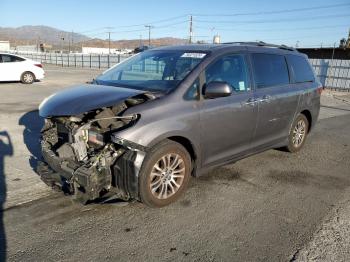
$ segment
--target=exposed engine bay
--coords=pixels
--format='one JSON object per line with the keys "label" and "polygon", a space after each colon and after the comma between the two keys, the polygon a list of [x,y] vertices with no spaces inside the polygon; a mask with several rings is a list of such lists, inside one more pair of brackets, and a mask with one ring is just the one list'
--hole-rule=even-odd
{"label": "exposed engine bay", "polygon": [[83,203],[102,197],[113,195],[126,200],[131,198],[138,199],[138,180],[137,176],[147,149],[132,142],[119,139],[116,133],[135,124],[141,116],[136,114],[122,115],[128,108],[156,98],[152,93],[143,93],[127,99],[113,106],[98,109],[72,116],[53,116],[46,118],[44,127],[41,132],[41,138],[42,154],[45,161],[38,164],[38,171],[43,181],[54,188],[58,188],[69,194],[73,194],[77,200]]}

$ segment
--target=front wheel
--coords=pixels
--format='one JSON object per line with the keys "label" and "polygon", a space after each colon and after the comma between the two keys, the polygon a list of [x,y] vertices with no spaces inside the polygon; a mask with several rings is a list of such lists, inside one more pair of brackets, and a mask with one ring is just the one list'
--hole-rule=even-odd
{"label": "front wheel", "polygon": [[33,73],[29,72],[24,72],[21,77],[21,82],[24,84],[31,84],[35,81],[35,77]]}
{"label": "front wheel", "polygon": [[157,145],[149,152],[144,161],[139,180],[140,196],[142,202],[151,207],[163,207],[177,200],[185,190],[189,182],[191,171],[191,159],[189,154],[185,148],[180,144],[166,139],[165,141]]}
{"label": "front wheel", "polygon": [[303,114],[299,114],[294,121],[291,127],[288,138],[288,144],[286,147],[287,151],[292,152],[296,152],[300,150],[304,144],[306,139],[309,128],[309,122],[307,118]]}

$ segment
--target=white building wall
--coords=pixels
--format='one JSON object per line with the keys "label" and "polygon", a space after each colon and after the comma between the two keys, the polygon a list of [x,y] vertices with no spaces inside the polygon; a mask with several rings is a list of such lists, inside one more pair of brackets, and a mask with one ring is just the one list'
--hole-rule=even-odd
{"label": "white building wall", "polygon": [[[109,54],[109,49],[107,48],[88,47],[87,47],[82,47],[82,53],[85,54]],[[111,47],[110,52],[112,54],[127,54],[133,50],[130,49],[123,49],[121,50],[113,49]]]}
{"label": "white building wall", "polygon": [[[108,48],[104,48],[88,47],[82,47],[82,53],[87,54],[109,54],[109,50]],[[111,49],[110,51],[111,53],[115,53],[115,50]]]}
{"label": "white building wall", "polygon": [[15,49],[17,50],[15,51],[22,52],[37,52],[38,50],[37,46],[35,45],[18,45]]}
{"label": "white building wall", "polygon": [[6,52],[10,51],[10,45],[9,41],[0,41],[0,51],[8,51]]}

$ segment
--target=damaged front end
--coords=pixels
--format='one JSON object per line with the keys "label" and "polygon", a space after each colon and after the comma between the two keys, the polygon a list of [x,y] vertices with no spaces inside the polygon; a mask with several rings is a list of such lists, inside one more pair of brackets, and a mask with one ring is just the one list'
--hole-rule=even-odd
{"label": "damaged front end", "polygon": [[72,116],[53,116],[46,118],[45,124],[41,132],[42,137],[41,141],[43,162],[39,163],[37,170],[44,182],[50,186],[61,189],[66,193],[74,195],[77,200],[83,203],[102,197],[116,196],[124,200],[133,199],[138,199],[138,176],[147,148],[133,142],[124,140],[117,136],[117,132],[134,125],[141,116],[136,114],[128,115],[122,115],[128,108],[145,102],[156,97],[149,94],[141,94],[127,99],[116,105],[98,109]]}

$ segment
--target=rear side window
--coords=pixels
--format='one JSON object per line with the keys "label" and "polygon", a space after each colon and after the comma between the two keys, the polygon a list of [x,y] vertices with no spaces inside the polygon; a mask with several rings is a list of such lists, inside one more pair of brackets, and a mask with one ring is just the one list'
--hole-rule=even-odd
{"label": "rear side window", "polygon": [[287,65],[284,56],[280,55],[273,54],[269,54],[254,53],[252,56],[252,60],[254,72],[254,76],[256,84],[258,88],[263,88],[272,86],[283,85],[289,84],[289,75]]}
{"label": "rear side window", "polygon": [[2,62],[6,63],[7,62],[18,62],[26,60],[24,59],[16,56],[10,55],[1,55],[2,57]]}
{"label": "rear side window", "polygon": [[310,65],[309,64],[305,58],[301,56],[291,55],[287,55],[287,60],[292,72],[293,72],[294,78],[294,83],[313,82],[314,80],[314,75]]}
{"label": "rear side window", "polygon": [[2,55],[2,61],[3,63],[10,62],[11,62],[11,56],[7,55]]}

